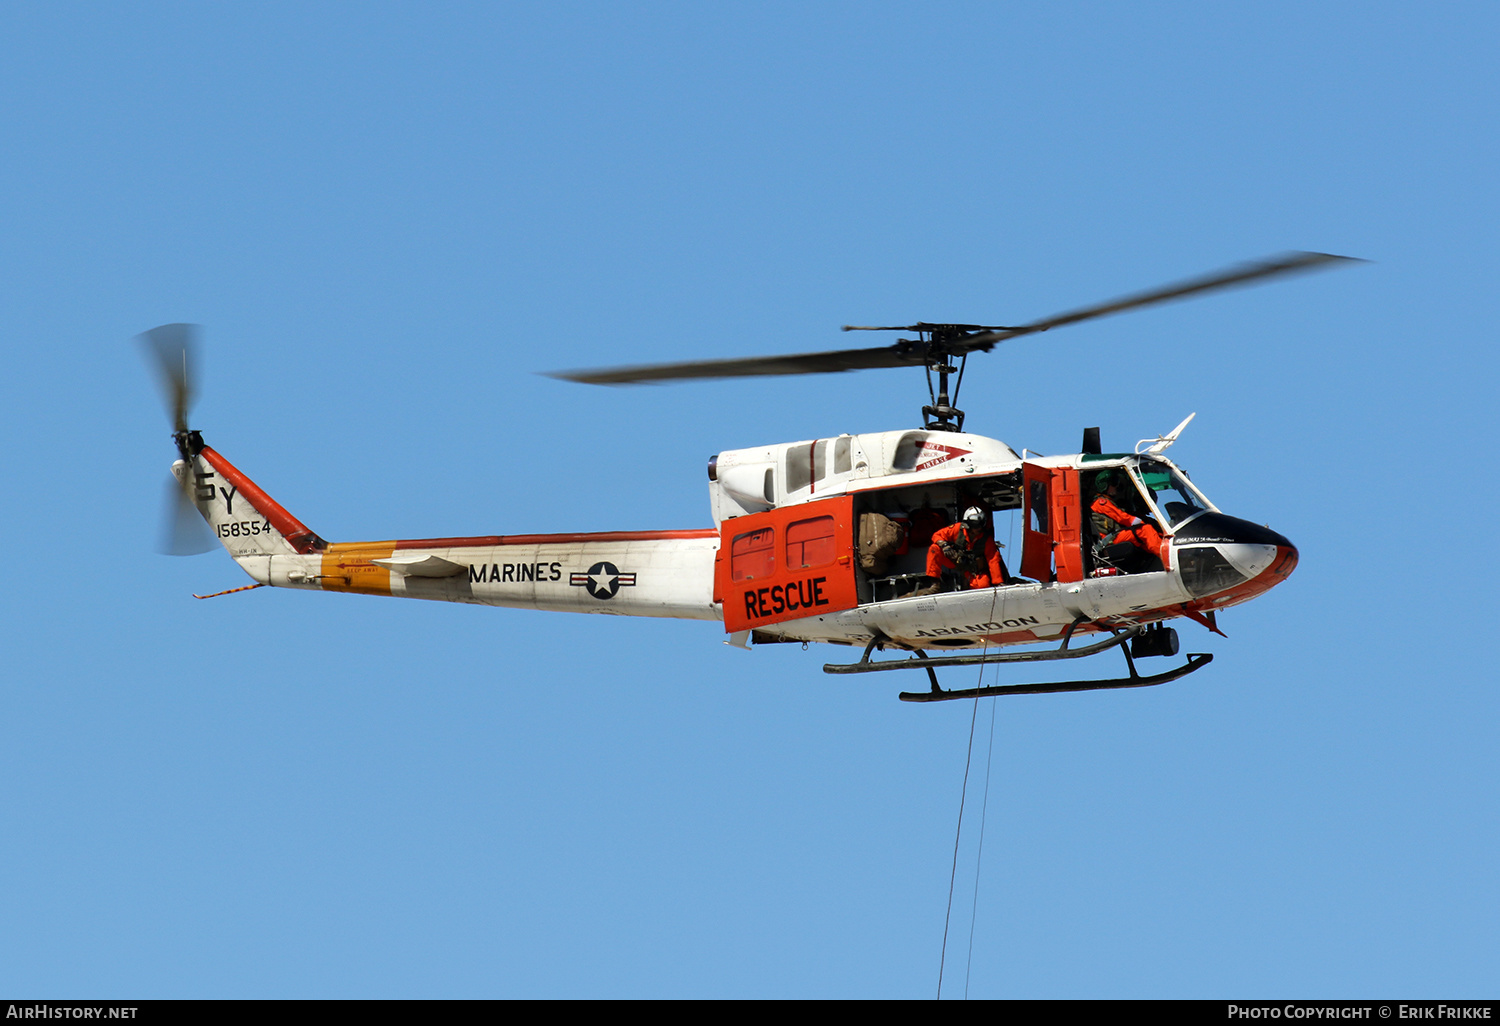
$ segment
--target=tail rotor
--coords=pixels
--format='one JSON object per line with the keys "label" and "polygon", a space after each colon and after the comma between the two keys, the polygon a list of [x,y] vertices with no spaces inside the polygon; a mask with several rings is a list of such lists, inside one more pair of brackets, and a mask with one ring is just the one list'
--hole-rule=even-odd
{"label": "tail rotor", "polygon": [[203,444],[200,434],[188,426],[188,418],[195,398],[198,338],[201,330],[198,325],[179,323],[159,326],[136,337],[149,363],[154,368],[173,427],[172,436],[181,460],[174,465],[163,513],[163,527],[159,550],[168,555],[191,555],[209,551],[215,547],[216,541],[194,503],[192,467]]}

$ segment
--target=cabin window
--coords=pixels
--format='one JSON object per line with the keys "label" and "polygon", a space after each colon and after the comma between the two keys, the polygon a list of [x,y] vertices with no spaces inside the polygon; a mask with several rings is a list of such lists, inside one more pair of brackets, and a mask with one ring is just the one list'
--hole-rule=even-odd
{"label": "cabin window", "polygon": [[848,474],[852,469],[851,452],[851,439],[848,435],[837,438],[834,444],[834,473],[839,475]]}
{"label": "cabin window", "polygon": [[828,440],[819,440],[804,445],[800,444],[788,449],[786,455],[786,485],[788,493],[808,488],[816,482],[823,480],[829,472],[828,457]]}
{"label": "cabin window", "polygon": [[785,471],[787,492],[789,493],[808,488],[811,482],[811,446],[799,445],[789,448],[786,452],[786,464]]}
{"label": "cabin window", "polygon": [[774,529],[768,527],[735,536],[731,544],[731,577],[733,581],[764,579],[774,574]]}
{"label": "cabin window", "polygon": [[1029,507],[1030,521],[1026,527],[1030,530],[1037,533],[1049,534],[1048,518],[1050,497],[1047,485],[1043,480],[1032,480],[1030,484],[1030,500]]}
{"label": "cabin window", "polygon": [[802,569],[825,566],[833,563],[836,557],[834,518],[829,515],[791,523],[786,530],[786,565],[788,569]]}

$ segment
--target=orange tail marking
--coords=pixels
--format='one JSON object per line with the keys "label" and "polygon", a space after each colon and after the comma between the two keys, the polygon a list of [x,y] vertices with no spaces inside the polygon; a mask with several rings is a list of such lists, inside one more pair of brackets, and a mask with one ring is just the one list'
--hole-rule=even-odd
{"label": "orange tail marking", "polygon": [[322,552],[321,585],[324,590],[339,591],[388,596],[391,591],[389,570],[372,564],[371,560],[390,558],[396,549],[396,541],[381,542],[329,543]]}

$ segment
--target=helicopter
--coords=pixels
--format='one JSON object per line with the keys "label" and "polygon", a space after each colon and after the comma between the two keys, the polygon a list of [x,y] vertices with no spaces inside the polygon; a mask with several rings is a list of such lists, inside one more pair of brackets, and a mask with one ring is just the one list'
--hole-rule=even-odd
{"label": "helicopter", "polygon": [[[1045,457],[963,430],[965,415],[956,405],[968,358],[1007,341],[1130,309],[1360,261],[1324,253],[1294,252],[1014,326],[922,322],[904,326],[845,326],[845,331],[897,331],[914,336],[883,346],[801,354],[556,372],[550,376],[589,385],[920,367],[926,371],[929,403],[921,408],[921,426],[720,451],[707,464],[712,528],[328,542],[285,509],[188,426],[195,389],[199,328],[188,324],[165,324],[138,336],[164,385],[178,457],[171,467],[167,551],[183,555],[221,544],[255,583],[198,599],[268,586],[560,611],[719,621],[734,647],[815,642],[863,650],[856,660],[824,664],[831,675],[925,670],[929,687],[898,694],[910,702],[1151,686],[1179,679],[1210,663],[1211,653],[1188,653],[1184,664],[1143,675],[1135,660],[1179,654],[1174,619],[1189,619],[1218,634],[1217,611],[1248,601],[1287,579],[1300,558],[1292,542],[1272,529],[1223,513],[1166,453],[1194,417],[1128,451],[1103,452],[1098,428],[1085,429],[1080,453]],[[1111,651],[1123,652],[1127,675],[1106,679],[943,688],[936,671],[959,666],[1081,659]],[[931,556],[960,523],[993,541],[993,516],[1009,510],[1021,514],[1020,576],[994,561],[994,580],[939,568]]]}

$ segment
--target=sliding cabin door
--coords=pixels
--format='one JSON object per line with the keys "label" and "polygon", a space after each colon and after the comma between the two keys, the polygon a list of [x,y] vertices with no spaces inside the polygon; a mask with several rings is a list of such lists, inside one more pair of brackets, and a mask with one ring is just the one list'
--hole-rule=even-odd
{"label": "sliding cabin door", "polygon": [[714,599],[722,604],[726,631],[733,632],[853,608],[857,603],[854,569],[855,540],[852,496],[841,496],[725,520],[722,524],[720,546],[716,557]]}

